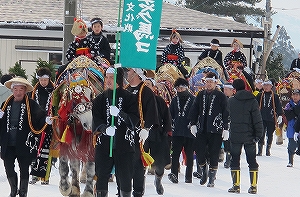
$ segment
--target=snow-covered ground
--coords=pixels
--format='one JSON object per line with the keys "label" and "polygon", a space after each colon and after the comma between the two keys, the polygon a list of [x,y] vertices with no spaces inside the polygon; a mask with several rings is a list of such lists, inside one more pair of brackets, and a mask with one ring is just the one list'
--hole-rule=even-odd
{"label": "snow-covered ground", "polygon": [[[290,168],[286,167],[287,163],[287,140],[285,140],[283,145],[279,145],[273,144],[270,157],[262,156],[257,158],[259,165],[258,193],[256,196],[276,197],[278,196],[299,197],[300,166],[300,156],[295,155],[294,167]],[[201,186],[198,179],[194,178],[192,183],[184,183],[184,178],[185,166],[181,167],[181,173],[179,176],[179,183],[175,184],[171,183],[165,175],[163,180],[163,184],[165,191],[164,196],[169,197],[181,197],[214,196],[229,196],[240,195],[244,196],[249,195],[254,195],[247,193],[250,183],[249,184],[248,167],[245,158],[245,154],[242,155],[241,172],[241,194],[231,194],[226,191],[232,186],[230,170],[223,167],[223,163],[219,163],[219,168],[214,188],[209,188],[205,185]],[[57,169],[53,168],[51,173],[50,184],[48,185],[41,185],[39,181],[36,185],[29,185],[28,197],[59,197],[61,195],[58,189],[59,175]],[[0,197],[5,197],[9,195],[10,189],[5,173],[3,165],[3,162],[0,162]],[[146,175],[146,186],[145,197],[152,197],[157,196],[153,183],[154,179],[154,175]],[[116,193],[116,183],[109,183],[109,196],[114,197]],[[166,175],[171,171],[167,170],[164,174]],[[83,189],[83,184],[81,186]]]}

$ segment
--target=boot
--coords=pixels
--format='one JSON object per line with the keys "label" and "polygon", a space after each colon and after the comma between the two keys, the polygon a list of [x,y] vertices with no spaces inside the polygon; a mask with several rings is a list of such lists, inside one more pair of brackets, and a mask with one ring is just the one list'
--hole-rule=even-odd
{"label": "boot", "polygon": [[208,165],[206,164],[202,165],[200,165],[200,166],[202,173],[202,177],[200,179],[200,184],[203,185],[207,182],[208,174]]}
{"label": "boot", "polygon": [[257,192],[257,185],[258,173],[258,169],[249,169],[250,177],[250,181],[251,185],[248,191],[248,193],[252,194],[256,194]]}
{"label": "boot", "polygon": [[16,197],[18,189],[17,187],[18,181],[17,175],[16,175],[12,177],[10,177],[9,176],[8,181],[10,185],[11,191],[10,195],[8,196],[11,197]]}
{"label": "boot", "polygon": [[133,191],[132,195],[133,193],[133,197],[142,197],[143,196],[143,192],[137,192]]}
{"label": "boot", "polygon": [[38,177],[32,175],[31,177],[31,181],[30,179],[29,184],[36,184],[34,183],[38,182]]}
{"label": "boot", "polygon": [[289,150],[289,161],[287,165],[287,167],[293,167],[293,159],[294,155],[292,152],[291,154]]}
{"label": "boot", "polygon": [[178,183],[178,179],[176,175],[173,173],[169,173],[168,175],[168,179],[173,183]]}
{"label": "boot", "polygon": [[233,193],[240,193],[240,169],[234,170],[232,168],[231,173],[231,175],[233,183],[233,185],[229,190],[228,188],[228,192]]}
{"label": "boot", "polygon": [[21,179],[20,182],[20,184],[19,197],[27,197],[28,187],[29,180],[27,179]]}
{"label": "boot", "polygon": [[98,190],[100,191],[96,191],[96,197],[108,197],[108,191],[104,190]]}
{"label": "boot", "polygon": [[120,197],[131,197],[131,192],[120,191],[121,194]]}
{"label": "boot", "polygon": [[209,181],[207,185],[207,187],[214,187],[214,182],[216,178],[217,168],[210,168],[208,173]]}
{"label": "boot", "polygon": [[270,156],[271,155],[270,152],[271,145],[269,143],[266,148],[266,156]]}
{"label": "boot", "polygon": [[155,175],[154,186],[155,184],[157,194],[162,195],[163,195],[164,191],[164,189],[161,182],[163,175],[163,174],[160,176],[157,175],[155,171]]}
{"label": "boot", "polygon": [[258,151],[257,156],[262,156],[262,151],[263,145],[259,143],[258,146]]}
{"label": "boot", "polygon": [[227,152],[226,155],[226,159],[224,163],[224,168],[229,168],[231,163],[231,156],[230,152]]}

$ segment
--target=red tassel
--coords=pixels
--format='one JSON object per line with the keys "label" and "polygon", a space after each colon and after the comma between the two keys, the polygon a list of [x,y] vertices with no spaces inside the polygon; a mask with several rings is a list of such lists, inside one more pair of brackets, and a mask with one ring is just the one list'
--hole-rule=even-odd
{"label": "red tassel", "polygon": [[39,146],[37,155],[40,155],[40,153],[44,140],[45,136],[45,132],[43,131],[41,135],[40,143]]}

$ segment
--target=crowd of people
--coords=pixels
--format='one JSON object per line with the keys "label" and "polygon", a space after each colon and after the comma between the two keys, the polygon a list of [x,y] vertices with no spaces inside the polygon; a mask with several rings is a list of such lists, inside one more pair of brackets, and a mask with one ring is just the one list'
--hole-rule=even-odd
{"label": "crowd of people", "polygon": [[[219,76],[213,72],[206,72],[201,81],[204,85],[203,89],[195,93],[191,89],[189,81],[190,73],[184,66],[184,49],[181,44],[183,40],[177,31],[173,30],[170,37],[170,44],[163,50],[161,65],[169,63],[177,67],[183,77],[178,79],[172,84],[176,93],[169,104],[157,92],[156,82],[153,76],[149,77],[144,69],[138,68],[116,68],[104,63],[105,76],[104,91],[93,99],[92,114],[92,131],[95,138],[95,173],[96,177],[95,192],[95,197],[107,197],[109,179],[114,168],[118,190],[118,195],[122,197],[142,197],[145,192],[145,172],[148,165],[143,159],[143,152],[149,152],[154,161],[154,185],[158,195],[164,195],[164,188],[162,182],[165,172],[165,167],[170,163],[172,171],[166,176],[172,183],[177,184],[181,181],[178,175],[180,171],[180,155],[183,155],[185,168],[185,183],[193,183],[193,174],[199,179],[199,184],[214,188],[219,162],[219,156],[221,148],[225,149],[226,157],[223,167],[230,168],[233,185],[227,191],[231,193],[240,193],[240,164],[242,148],[244,148],[249,168],[250,186],[248,192],[252,194],[257,194],[257,186],[259,165],[255,156],[262,156],[266,136],[266,156],[271,156],[271,148],[274,132],[277,126],[282,123],[285,115],[287,122],[288,154],[288,167],[292,167],[294,154],[299,154],[299,137],[300,123],[298,119],[300,112],[300,89],[293,89],[289,104],[282,106],[278,96],[274,90],[274,84],[271,80],[251,79],[251,75],[244,70],[247,65],[246,57],[242,52],[243,44],[235,38],[232,43],[233,50],[227,54],[223,61],[219,40],[213,38],[210,44],[211,48],[204,51],[199,57],[199,61],[207,57],[213,58],[222,68],[227,79],[226,70],[234,67],[244,73],[247,81],[237,78],[225,84],[220,84]],[[28,183],[35,184],[39,179],[43,185],[49,183],[52,162],[56,159],[49,156],[52,133],[52,123],[53,117],[49,116],[51,108],[51,98],[54,85],[51,79],[51,71],[46,68],[40,68],[37,72],[38,83],[33,87],[25,78],[7,75],[2,75],[1,82],[3,86],[2,103],[0,113],[0,139],[1,153],[8,181],[11,188],[10,197],[27,197]],[[107,39],[102,33],[103,24],[100,18],[91,19],[92,33],[88,35],[87,25],[81,20],[77,18],[72,32],[75,37],[66,54],[67,59],[71,61],[78,56],[84,55],[94,60],[97,65],[103,65],[102,57],[110,61],[110,49]],[[15,169],[15,159],[19,162],[20,174],[18,178]],[[193,173],[194,155],[196,159],[197,174]],[[111,139],[113,139],[111,156],[110,151]],[[29,182],[29,174],[33,176]],[[58,72],[63,72],[64,66]],[[246,89],[249,84],[251,89]],[[113,83],[116,76],[116,84]]]}

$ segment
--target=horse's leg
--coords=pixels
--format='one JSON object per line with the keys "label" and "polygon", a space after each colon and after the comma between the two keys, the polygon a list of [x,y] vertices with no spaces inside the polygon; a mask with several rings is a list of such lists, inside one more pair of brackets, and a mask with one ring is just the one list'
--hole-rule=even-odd
{"label": "horse's leg", "polygon": [[71,185],[68,179],[69,170],[68,163],[68,159],[65,157],[61,156],[59,159],[59,170],[60,178],[59,187],[60,193],[64,196],[68,196],[71,192]]}
{"label": "horse's leg", "polygon": [[87,179],[87,175],[86,162],[82,162],[82,167],[80,177],[80,183],[86,183]]}
{"label": "horse's leg", "polygon": [[93,182],[95,174],[95,163],[93,162],[87,162],[85,163],[87,178],[85,188],[83,194],[82,193],[81,197],[94,197],[93,190]]}
{"label": "horse's leg", "polygon": [[80,165],[80,161],[76,159],[72,159],[71,161],[70,159],[70,167],[72,174],[72,184],[71,195],[70,193],[69,197],[80,197],[80,192],[79,179]]}

